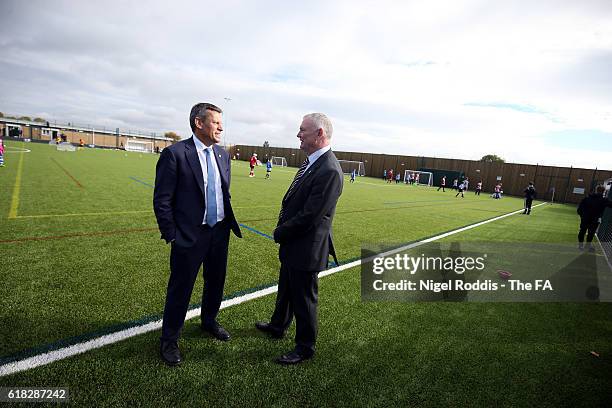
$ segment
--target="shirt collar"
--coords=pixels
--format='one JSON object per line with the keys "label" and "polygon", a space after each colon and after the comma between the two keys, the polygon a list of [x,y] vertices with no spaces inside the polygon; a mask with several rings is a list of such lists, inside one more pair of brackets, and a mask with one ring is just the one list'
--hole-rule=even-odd
{"label": "shirt collar", "polygon": [[331,148],[330,144],[314,152],[308,156],[309,161],[309,165],[311,165],[320,157],[325,153],[331,149]]}
{"label": "shirt collar", "polygon": [[202,151],[206,149],[211,149],[212,151],[212,145],[208,147],[201,142],[196,136],[192,134],[193,140],[197,151]]}

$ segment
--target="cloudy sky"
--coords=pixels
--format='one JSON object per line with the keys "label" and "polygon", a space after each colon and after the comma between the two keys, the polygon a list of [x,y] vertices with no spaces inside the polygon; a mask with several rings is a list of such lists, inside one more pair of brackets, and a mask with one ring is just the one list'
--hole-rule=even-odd
{"label": "cloudy sky", "polygon": [[171,130],[189,137],[188,112],[194,103],[206,100],[224,108],[226,142],[298,147],[296,135],[303,114],[315,111],[327,113],[334,123],[333,147],[342,150],[475,159],[493,152],[512,162],[612,169],[612,4],[609,0],[555,1],[455,1],[242,1],[107,1],[101,2],[1,0],[0,5],[0,112],[42,117],[54,120],[160,132]]}

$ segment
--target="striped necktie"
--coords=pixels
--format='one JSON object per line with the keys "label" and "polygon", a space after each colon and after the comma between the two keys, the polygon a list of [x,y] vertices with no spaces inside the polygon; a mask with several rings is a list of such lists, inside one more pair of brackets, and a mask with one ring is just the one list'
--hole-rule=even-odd
{"label": "striped necktie", "polygon": [[[288,197],[298,184],[300,180],[304,174],[309,163],[309,161],[308,156],[305,161],[302,164],[295,176],[293,181],[284,197]],[[279,216],[279,220],[282,219],[284,210],[284,205],[281,209]]]}

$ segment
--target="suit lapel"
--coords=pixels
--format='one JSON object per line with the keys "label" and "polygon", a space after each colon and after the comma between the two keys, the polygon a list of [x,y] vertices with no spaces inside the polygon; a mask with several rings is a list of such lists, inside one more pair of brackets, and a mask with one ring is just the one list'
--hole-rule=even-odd
{"label": "suit lapel", "polygon": [[227,170],[224,159],[223,161],[222,159],[223,155],[222,154],[222,150],[218,145],[214,144],[213,147],[213,151],[215,155],[215,160],[217,164],[217,168],[220,174],[220,176],[222,183],[226,188],[228,184],[227,175]]}
{"label": "suit lapel", "polygon": [[283,200],[283,202],[288,201],[290,197],[294,195],[302,186],[306,179],[317,170],[324,161],[328,158],[330,150],[328,150],[315,161],[306,171],[299,181],[298,185],[292,190],[290,194],[286,195]]}
{"label": "suit lapel", "polygon": [[185,152],[186,158],[193,172],[198,185],[202,193],[203,197],[205,197],[204,187],[204,183],[202,170],[197,151],[192,137],[185,144]]}

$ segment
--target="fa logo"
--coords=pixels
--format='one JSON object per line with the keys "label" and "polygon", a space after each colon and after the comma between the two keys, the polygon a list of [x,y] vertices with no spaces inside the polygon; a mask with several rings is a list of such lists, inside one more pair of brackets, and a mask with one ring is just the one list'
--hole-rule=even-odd
{"label": "fa logo", "polygon": [[538,290],[548,290],[553,291],[552,285],[551,284],[549,280],[535,280],[535,289]]}

